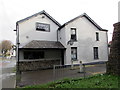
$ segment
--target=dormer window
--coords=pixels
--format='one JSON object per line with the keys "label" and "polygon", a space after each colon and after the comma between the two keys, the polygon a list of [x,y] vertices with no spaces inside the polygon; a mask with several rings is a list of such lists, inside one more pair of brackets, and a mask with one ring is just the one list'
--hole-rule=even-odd
{"label": "dormer window", "polygon": [[49,24],[39,23],[37,21],[36,26],[36,30],[39,31],[45,31],[50,32],[50,25]]}
{"label": "dormer window", "polygon": [[71,39],[72,41],[76,41],[77,40],[76,37],[76,28],[71,28]]}

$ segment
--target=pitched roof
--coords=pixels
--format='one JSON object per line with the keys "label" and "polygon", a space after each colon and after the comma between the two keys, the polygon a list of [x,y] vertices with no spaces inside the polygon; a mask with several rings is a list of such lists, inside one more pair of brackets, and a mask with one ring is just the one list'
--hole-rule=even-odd
{"label": "pitched roof", "polygon": [[44,10],[42,11],[37,13],[23,19],[16,22],[17,23],[23,22],[39,14],[44,14],[56,24],[60,27],[62,25],[59,23],[52,17],[46,12]]}
{"label": "pitched roof", "polygon": [[65,49],[65,48],[60,42],[54,41],[42,41],[38,40],[34,40],[30,42],[23,47],[21,48],[48,48],[61,49]]}
{"label": "pitched roof", "polygon": [[83,13],[83,14],[76,17],[67,22],[60,27],[59,30],[71,22],[81,17],[85,17],[86,18],[96,27],[100,30],[103,31],[108,31],[104,29],[103,29],[93,20],[85,13]]}

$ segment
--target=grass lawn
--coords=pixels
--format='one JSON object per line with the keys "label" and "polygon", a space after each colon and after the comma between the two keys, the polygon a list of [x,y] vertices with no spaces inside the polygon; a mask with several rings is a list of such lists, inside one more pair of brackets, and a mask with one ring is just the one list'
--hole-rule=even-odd
{"label": "grass lawn", "polygon": [[100,74],[98,75],[93,76],[83,79],[85,78],[81,78],[73,79],[67,78],[53,82],[52,82],[45,84],[39,85],[27,86],[23,88],[118,88],[118,76],[104,74]]}

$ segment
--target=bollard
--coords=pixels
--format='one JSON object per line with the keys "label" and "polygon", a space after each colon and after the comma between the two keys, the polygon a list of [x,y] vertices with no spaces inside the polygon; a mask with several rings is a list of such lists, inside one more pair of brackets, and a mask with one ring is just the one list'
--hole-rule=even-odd
{"label": "bollard", "polygon": [[79,72],[77,73],[83,73],[84,71],[83,70],[83,66],[82,61],[80,61],[79,68]]}
{"label": "bollard", "polygon": [[79,65],[80,69],[80,72],[83,72],[83,68],[82,61],[80,61],[80,67]]}

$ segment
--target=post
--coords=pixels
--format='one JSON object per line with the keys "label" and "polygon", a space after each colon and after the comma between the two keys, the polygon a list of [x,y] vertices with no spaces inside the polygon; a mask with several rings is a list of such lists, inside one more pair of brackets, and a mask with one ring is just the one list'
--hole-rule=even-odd
{"label": "post", "polygon": [[73,70],[74,69],[73,60],[71,60],[71,70]]}
{"label": "post", "polygon": [[55,64],[53,67],[53,81],[55,81]]}
{"label": "post", "polygon": [[16,28],[17,32],[16,30],[17,34],[17,43],[15,44],[17,44],[16,57],[17,61],[16,66],[17,71],[16,69],[16,87],[18,85],[21,80],[21,72],[19,66],[19,43],[20,45],[19,40],[19,27],[17,22],[16,24]]}
{"label": "post", "polygon": [[84,77],[85,79],[85,64],[83,64],[83,67]]}

